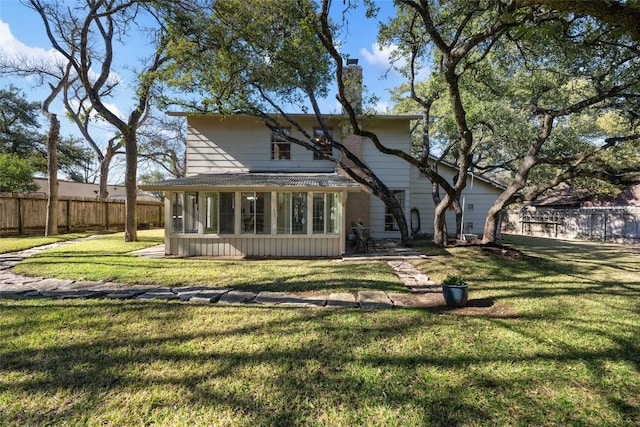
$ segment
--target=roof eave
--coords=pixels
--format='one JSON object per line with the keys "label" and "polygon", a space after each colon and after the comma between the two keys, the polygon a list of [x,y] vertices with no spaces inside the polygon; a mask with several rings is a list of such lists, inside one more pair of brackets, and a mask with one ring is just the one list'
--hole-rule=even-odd
{"label": "roof eave", "polygon": [[[218,113],[206,113],[182,111],[171,111],[166,113],[168,115],[174,117],[204,117],[208,116],[215,117],[234,117],[238,116],[251,117],[258,117],[246,114],[226,115]],[[385,114],[381,113],[373,115],[366,116],[374,119],[393,120],[418,120],[422,119],[422,115],[412,114]],[[315,118],[316,114],[292,113],[287,115],[293,118],[311,117]],[[323,117],[345,119],[348,117],[343,114],[323,114]]]}
{"label": "roof eave", "polygon": [[298,190],[313,190],[334,191],[341,191],[345,190],[349,192],[360,191],[360,185],[338,186],[334,185],[330,186],[263,186],[255,185],[249,186],[245,185],[231,186],[227,185],[221,186],[212,185],[194,184],[155,185],[151,184],[144,184],[137,187],[145,191],[183,191],[187,190],[198,191],[212,190],[221,191],[231,191],[254,190],[258,189],[266,191]]}

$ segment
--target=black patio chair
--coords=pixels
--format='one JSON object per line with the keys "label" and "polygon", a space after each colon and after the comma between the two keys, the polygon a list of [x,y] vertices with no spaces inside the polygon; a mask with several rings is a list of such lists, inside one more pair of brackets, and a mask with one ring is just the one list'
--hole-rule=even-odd
{"label": "black patio chair", "polygon": [[374,239],[370,236],[368,230],[363,226],[359,224],[352,222],[352,230],[354,237],[354,241],[353,245],[357,251],[361,245],[365,252],[369,252],[369,243],[370,241],[373,250],[376,251]]}

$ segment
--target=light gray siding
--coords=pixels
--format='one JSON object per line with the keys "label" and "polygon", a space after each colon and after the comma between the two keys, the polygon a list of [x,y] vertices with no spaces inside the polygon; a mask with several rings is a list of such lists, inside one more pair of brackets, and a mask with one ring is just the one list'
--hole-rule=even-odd
{"label": "light gray siding", "polygon": [[[485,220],[489,209],[500,194],[501,190],[478,178],[469,176],[467,182],[460,199],[461,205],[464,199],[464,207],[463,232],[468,233],[482,235]],[[417,168],[411,167],[411,197],[410,209],[417,208],[420,214],[421,233],[432,234],[435,206],[431,192],[431,182],[419,172]],[[455,211],[447,211],[446,218],[448,231],[451,236],[456,233]],[[451,184],[456,171],[447,165],[440,165],[439,171]],[[446,194],[440,189],[442,198]]]}
{"label": "light gray siding", "polygon": [[[363,149],[363,157],[365,162],[386,185],[391,190],[405,190],[405,206],[403,206],[406,217],[408,214],[411,195],[410,182],[410,164],[395,156],[382,154],[371,141],[366,140]],[[408,119],[404,120],[382,121],[370,127],[378,136],[383,145],[389,148],[403,150],[408,152],[410,143],[410,124]],[[385,231],[384,217],[386,208],[384,204],[378,197],[371,197],[371,235],[375,238],[400,238],[400,233],[396,231]]]}
{"label": "light gray siding", "polygon": [[[332,172],[334,168],[333,162],[322,160],[314,160],[312,152],[301,146],[291,143],[291,160],[271,160],[271,142],[269,129],[256,119],[252,117],[244,116],[224,118],[203,116],[189,116],[188,121],[187,164],[187,176],[225,172],[234,173],[251,171]],[[315,123],[308,119],[300,122],[311,135]],[[292,131],[292,135],[303,139],[301,134]],[[335,128],[335,138],[339,138],[339,132]]]}
{"label": "light gray siding", "polygon": [[342,255],[341,236],[313,236],[313,238],[306,236],[248,236],[212,237],[193,235],[178,235],[174,234],[168,237],[171,254],[182,256],[251,257],[336,257]]}

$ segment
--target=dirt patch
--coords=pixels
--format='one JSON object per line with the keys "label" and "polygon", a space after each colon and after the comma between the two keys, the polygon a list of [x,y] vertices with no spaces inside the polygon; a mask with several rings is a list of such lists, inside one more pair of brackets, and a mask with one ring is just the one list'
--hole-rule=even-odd
{"label": "dirt patch", "polygon": [[512,259],[519,259],[532,258],[525,254],[518,249],[507,246],[494,243],[485,244],[479,243],[479,241],[469,243],[459,242],[452,246],[461,246],[477,248],[483,252],[493,256]]}
{"label": "dirt patch", "polygon": [[441,292],[426,292],[422,293],[387,293],[396,307],[411,308],[420,308],[435,312],[456,314],[470,316],[480,316],[498,318],[518,318],[517,312],[508,306],[497,304],[491,299],[487,298],[481,299],[472,299],[468,301],[466,306],[461,308],[452,308],[447,306]]}
{"label": "dirt patch", "polygon": [[513,259],[522,259],[529,257],[517,249],[504,246],[489,246],[485,245],[480,247],[482,251],[491,255],[496,256]]}
{"label": "dirt patch", "polygon": [[496,318],[519,318],[517,312],[510,307],[500,304],[496,304],[490,299],[474,299],[468,301],[467,306],[465,307],[454,309],[447,309],[457,314],[472,316],[482,316]]}

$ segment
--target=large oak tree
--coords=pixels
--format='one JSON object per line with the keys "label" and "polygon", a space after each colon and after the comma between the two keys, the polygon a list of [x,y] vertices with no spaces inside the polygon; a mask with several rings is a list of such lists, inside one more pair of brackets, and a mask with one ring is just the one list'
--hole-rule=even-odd
{"label": "large oak tree", "polygon": [[[118,130],[124,143],[126,159],[125,164],[126,209],[125,228],[125,241],[137,241],[136,203],[137,199],[137,169],[138,153],[137,130],[153,95],[154,73],[160,70],[166,60],[165,51],[166,43],[161,22],[155,19],[161,15],[151,8],[151,4],[164,12],[175,6],[172,2],[153,2],[129,0],[78,0],[72,5],[46,0],[30,0],[29,4],[39,15],[45,27],[47,35],[54,49],[68,61],[82,86],[93,109]],[[136,81],[132,82],[135,92],[134,102],[126,118],[121,117],[118,113],[102,96],[105,87],[109,85],[115,71],[114,60],[117,46],[127,48],[118,43],[127,39],[136,23],[143,15],[155,22],[154,26],[143,29],[151,38],[152,53],[150,57],[140,63]]]}

